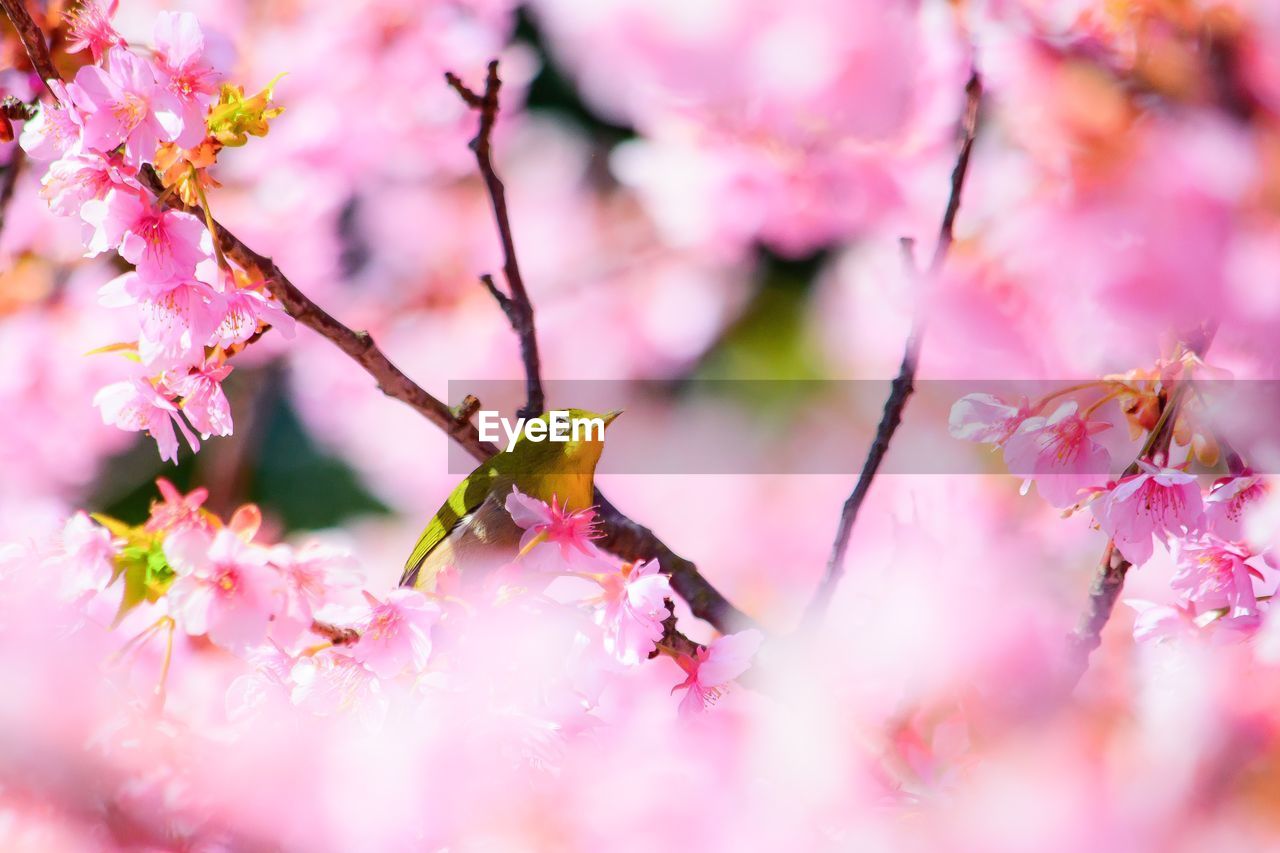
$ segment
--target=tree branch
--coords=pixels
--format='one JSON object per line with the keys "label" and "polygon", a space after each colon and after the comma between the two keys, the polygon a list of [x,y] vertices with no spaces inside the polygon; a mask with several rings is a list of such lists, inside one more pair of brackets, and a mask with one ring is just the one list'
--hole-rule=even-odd
{"label": "tree branch", "polygon": [[[476,407],[466,400],[457,412],[416,384],[387,358],[367,332],[351,330],[323,310],[296,287],[270,259],[254,251],[214,219],[214,235],[225,255],[244,269],[260,277],[285,310],[299,322],[330,340],[374,378],[383,393],[412,407],[448,435],[478,461],[485,461],[498,451],[494,446],[481,440],[469,417]],[[694,564],[676,555],[651,531],[623,515],[596,492],[602,508],[602,528],[607,540],[617,541],[626,552],[618,555],[625,559],[658,559],[679,593],[686,598],[694,615],[726,633],[752,621],[728,604],[698,572]],[[50,59],[41,32],[19,0],[0,0],[1,6],[22,38],[34,66],[46,81],[61,79]],[[179,200],[164,194],[161,182],[153,170],[145,167],[138,176],[145,186],[172,207],[185,208]]]}
{"label": "tree branch", "polygon": [[61,80],[60,75],[53,63],[43,32],[31,17],[26,8],[24,0],[0,0],[0,4],[18,35],[33,66],[51,94],[55,94],[49,84],[49,80]]}
{"label": "tree branch", "polygon": [[[843,575],[845,558],[856,518],[901,421],[905,406],[914,389],[913,383],[919,359],[924,329],[923,309],[918,307],[905,347],[899,371],[893,382],[875,435],[854,488],[843,506],[836,536],[824,575],[807,610],[805,621],[816,621],[822,618]],[[976,133],[978,110],[982,92],[980,79],[975,68],[966,85],[966,106],[961,126],[961,145],[951,177],[951,187],[929,271],[931,277],[938,273],[954,240],[953,232]],[[908,262],[914,275],[914,263],[910,262],[908,249]]]}
{"label": "tree branch", "polygon": [[471,90],[452,71],[445,74],[446,81],[459,95],[467,105],[480,114],[478,131],[470,144],[490,197],[504,256],[503,271],[510,295],[498,289],[489,275],[481,275],[481,281],[498,303],[519,340],[526,378],[526,403],[519,413],[520,417],[531,418],[542,414],[546,408],[532,304],[527,294],[518,263],[505,195],[505,189],[492,164],[492,135],[497,119],[501,81],[498,74],[498,59],[489,62],[484,92],[480,95]]}

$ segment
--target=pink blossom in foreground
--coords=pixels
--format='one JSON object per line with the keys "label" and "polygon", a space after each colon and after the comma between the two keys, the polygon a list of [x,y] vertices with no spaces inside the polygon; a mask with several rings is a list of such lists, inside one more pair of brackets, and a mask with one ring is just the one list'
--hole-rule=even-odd
{"label": "pink blossom in foreground", "polygon": [[152,160],[159,142],[175,141],[183,131],[183,122],[180,103],[158,82],[154,67],[146,60],[118,46],[109,51],[107,69],[85,65],[76,75],[75,103],[84,117],[83,141],[86,146],[106,154],[123,143],[126,162],[135,167]]}
{"label": "pink blossom in foreground", "polygon": [[1153,538],[1179,537],[1200,527],[1203,516],[1201,493],[1195,476],[1177,469],[1156,467],[1140,460],[1140,472],[1123,478],[1103,492],[1091,508],[1099,525],[1115,542],[1124,558],[1137,567],[1147,563],[1153,552]]}
{"label": "pink blossom in foreground", "polygon": [[233,371],[229,365],[210,363],[193,370],[180,377],[166,380],[166,386],[175,395],[181,398],[180,407],[191,425],[206,439],[213,435],[222,436],[232,435],[233,429],[232,417],[229,403],[220,384]]}
{"label": "pink blossom in foreground", "polygon": [[19,141],[22,149],[35,160],[53,160],[69,153],[74,153],[80,142],[83,119],[73,102],[78,88],[73,83],[69,86],[60,81],[52,80],[48,84],[56,97],[53,102],[42,102],[36,117],[25,123]]}
{"label": "pink blossom in foreground", "polygon": [[1137,613],[1133,629],[1133,639],[1140,644],[1153,644],[1193,636],[1197,630],[1192,616],[1186,610],[1141,599],[1127,599],[1123,602]]}
{"label": "pink blossom in foreground", "polygon": [[1248,507],[1266,496],[1267,491],[1261,477],[1247,471],[1237,476],[1223,479],[1216,482],[1204,498],[1205,524],[1207,530],[1225,539],[1237,542],[1245,537],[1244,518]]}
{"label": "pink blossom in foreground", "polygon": [[110,48],[125,45],[125,40],[115,29],[110,20],[117,10],[119,0],[112,0],[104,6],[102,0],[81,0],[75,8],[66,14],[69,38],[65,49],[67,53],[75,53],[88,49],[95,63],[99,63]]}
{"label": "pink blossom in foreground", "polygon": [[49,569],[61,573],[60,584],[63,590],[72,596],[87,592],[96,592],[105,589],[114,576],[114,560],[117,550],[108,531],[93,521],[83,512],[76,512],[66,523],[61,533],[61,552]]}
{"label": "pink blossom in foreground", "polygon": [[158,76],[181,105],[183,124],[182,134],[175,140],[180,147],[190,148],[199,144],[205,136],[205,114],[223,76],[223,72],[212,63],[206,53],[205,35],[196,16],[188,12],[161,11],[157,17],[153,35]]}
{"label": "pink blossom in foreground", "polygon": [[194,276],[197,264],[210,255],[211,245],[204,223],[191,214],[165,208],[135,192],[117,190],[110,193],[104,201],[87,201],[82,210],[83,219],[93,230],[87,244],[89,257],[115,248],[123,258],[136,266],[138,274],[147,280],[159,283]]}
{"label": "pink blossom in foreground", "polygon": [[687,674],[686,680],[672,689],[672,693],[684,688],[688,691],[679,706],[679,713],[684,716],[700,713],[712,705],[725,691],[729,683],[738,677],[750,667],[751,661],[763,640],[763,634],[755,629],[750,629],[722,637],[711,643],[709,647],[698,650],[696,657],[682,655],[675,660]]}
{"label": "pink blossom in foreground", "polygon": [[1091,421],[1087,422],[1077,414],[1078,403],[1069,401],[1063,403],[1050,417],[1038,416],[1026,418],[1004,444],[1004,458],[1011,472],[1026,479],[1023,488],[1024,493],[1034,479],[1040,495],[1054,507],[1063,508],[1071,506],[1079,500],[1081,491],[1105,480],[1110,463],[1110,455],[1106,449],[1092,439],[1092,435],[1110,426],[1106,423]]}
{"label": "pink blossom in foreground", "polygon": [[1261,556],[1253,554],[1241,544],[1227,541],[1211,534],[1205,534],[1198,538],[1177,541],[1177,570],[1170,584],[1171,588],[1181,593],[1180,600],[1195,607],[1197,613],[1213,610],[1225,610],[1230,617],[1257,614],[1258,603],[1253,586],[1253,578],[1262,579],[1265,563]]}
{"label": "pink blossom in foreground", "polygon": [[994,395],[975,393],[964,396],[953,405],[950,414],[948,428],[951,436],[958,439],[1002,445],[1028,417],[1031,412],[1026,398],[1021,398],[1015,406]]}
{"label": "pink blossom in foreground", "polygon": [[174,428],[175,423],[194,453],[201,444],[182,419],[177,408],[144,379],[134,379],[107,385],[94,396],[94,405],[101,409],[103,422],[127,431],[145,431],[156,441],[162,460],[177,462],[178,443]]}
{"label": "pink blossom in foreground", "polygon": [[189,529],[169,536],[164,543],[165,556],[178,576],[167,595],[179,625],[190,635],[207,635],[213,642],[230,650],[239,651],[263,642],[270,622],[283,605],[283,584],[279,574],[268,566],[266,550],[248,544],[227,528],[213,534],[197,529]]}
{"label": "pink blossom in foreground", "polygon": [[346,551],[316,543],[310,543],[298,549],[282,545],[271,548],[271,564],[278,569],[285,581],[288,599],[284,616],[272,630],[272,637],[285,641],[309,629],[317,611],[336,596],[359,586],[364,581],[364,573],[354,555]]}
{"label": "pink blossom in foreground", "polygon": [[669,578],[660,573],[658,561],[651,560],[624,567],[619,573],[604,575],[602,605],[594,614],[595,623],[603,629],[605,649],[624,665],[637,665],[650,655],[663,634],[662,622],[668,615],[666,598],[672,595]]}
{"label": "pink blossom in foreground", "polygon": [[416,590],[400,588],[390,591],[384,600],[366,593],[366,598],[371,608],[369,615],[359,623],[360,639],[351,649],[352,656],[375,674],[384,678],[393,678],[408,668],[419,672],[425,666],[432,650],[431,631],[441,615],[440,607]]}
{"label": "pink blossom in foreground", "polygon": [[542,501],[523,494],[514,488],[504,504],[515,523],[526,531],[520,541],[520,548],[522,552],[544,542],[558,546],[561,559],[567,562],[582,556],[592,557],[596,553],[591,541],[599,536],[595,520],[596,513],[593,507],[570,512],[560,506],[554,497],[550,505]]}

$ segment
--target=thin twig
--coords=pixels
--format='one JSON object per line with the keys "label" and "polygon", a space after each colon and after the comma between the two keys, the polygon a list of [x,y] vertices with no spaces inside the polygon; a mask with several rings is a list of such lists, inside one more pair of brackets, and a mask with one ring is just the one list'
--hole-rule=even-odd
{"label": "thin twig", "polygon": [[[496,453],[498,448],[480,439],[474,424],[416,384],[389,360],[366,332],[352,330],[339,322],[301,292],[279,269],[271,259],[256,253],[215,219],[215,236],[226,256],[261,279],[287,312],[299,322],[330,340],[374,378],[383,393],[410,406],[452,438],[475,459],[482,462]],[[597,492],[602,508],[602,531],[627,549],[623,559],[658,559],[664,570],[671,574],[677,591],[685,597],[693,614],[724,633],[752,624],[750,619],[723,600],[692,563],[677,556],[651,531],[618,512]],[[41,32],[19,0],[0,0],[1,6],[21,36],[32,61],[45,79],[60,79],[49,58]],[[157,197],[165,196],[162,183],[151,168],[143,168],[138,177]],[[169,195],[164,203],[182,210],[186,206]]]}
{"label": "thin twig", "polygon": [[480,276],[481,281],[499,305],[519,339],[526,380],[526,403],[519,413],[521,417],[530,418],[540,416],[546,407],[532,303],[529,299],[518,263],[503,184],[495,171],[492,161],[492,136],[498,113],[501,82],[498,72],[498,59],[489,63],[484,91],[481,96],[469,88],[451,71],[445,75],[447,83],[455,90],[467,105],[478,112],[480,117],[478,130],[470,145],[490,197],[504,256],[503,271],[509,293],[503,293],[488,274]]}
{"label": "thin twig", "polygon": [[[844,563],[855,520],[888,449],[891,439],[900,425],[905,406],[914,389],[913,383],[918,364],[924,329],[923,308],[917,309],[905,347],[899,371],[893,382],[875,435],[854,488],[843,506],[836,536],[823,577],[807,610],[805,622],[817,622],[824,614],[844,572]],[[951,187],[929,272],[931,277],[938,273],[954,240],[953,232],[976,133],[978,109],[982,91],[980,79],[975,68],[966,85],[966,106],[961,126],[961,145],[951,177]],[[914,262],[909,271],[915,276]],[[904,246],[909,260],[911,251]]]}

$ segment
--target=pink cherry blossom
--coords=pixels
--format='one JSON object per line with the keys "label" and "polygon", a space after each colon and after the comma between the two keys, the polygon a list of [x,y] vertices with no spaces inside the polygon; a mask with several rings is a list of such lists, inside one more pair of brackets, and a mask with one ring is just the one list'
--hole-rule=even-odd
{"label": "pink cherry blossom", "polygon": [[199,449],[199,441],[179,415],[179,409],[144,379],[134,379],[111,384],[101,389],[94,397],[94,405],[101,409],[103,422],[127,431],[146,431],[156,442],[162,460],[177,462],[178,443],[174,428],[175,423],[194,453]]}
{"label": "pink cherry blossom", "polygon": [[1249,504],[1263,499],[1267,493],[1263,478],[1246,470],[1238,476],[1221,479],[1214,484],[1204,499],[1205,525],[1208,530],[1225,539],[1237,541],[1245,538],[1244,516]]}
{"label": "pink cherry blossom", "polygon": [[992,394],[974,393],[965,396],[952,405],[949,421],[949,433],[958,439],[1001,445],[1014,433],[1030,413],[1028,401],[1022,397],[1015,406]]}
{"label": "pink cherry blossom", "polygon": [[1192,615],[1184,609],[1139,599],[1127,599],[1123,602],[1137,613],[1133,629],[1133,639],[1140,644],[1153,644],[1193,636],[1198,632]]}
{"label": "pink cherry blossom", "polygon": [[202,487],[194,489],[185,496],[166,478],[157,478],[156,485],[162,500],[152,503],[145,529],[153,532],[164,531],[172,533],[187,529],[194,528],[212,532],[213,528],[207,513],[201,509],[208,497],[208,490]]}
{"label": "pink cherry blossom", "polygon": [[65,50],[69,53],[74,53],[89,49],[94,63],[99,63],[110,48],[127,44],[124,39],[115,29],[110,20],[117,10],[119,0],[113,0],[104,7],[102,0],[81,0],[78,7],[66,14],[69,38]]}
{"label": "pink cherry blossom", "polygon": [[164,208],[136,192],[115,189],[103,201],[87,201],[82,209],[82,217],[93,230],[87,244],[89,257],[111,249],[117,249],[123,258],[136,266],[139,276],[156,283],[194,277],[197,264],[210,255],[212,248],[211,240],[203,222],[192,214]]}
{"label": "pink cherry blossom", "polygon": [[[309,543],[299,549],[281,545],[271,549],[271,562],[284,576],[288,593],[288,602],[285,621],[292,621],[291,630],[298,632],[309,628],[317,611],[337,594],[358,587],[365,577],[354,555],[347,551],[317,543]],[[273,629],[273,637],[279,633]]]}
{"label": "pink cherry blossom", "polygon": [[1110,455],[1106,449],[1092,439],[1091,435],[1109,427],[1106,423],[1086,421],[1077,414],[1077,402],[1065,402],[1049,417],[1038,416],[1026,418],[1004,444],[1004,457],[1011,472],[1027,478],[1023,488],[1024,493],[1033,479],[1039,494],[1054,507],[1065,508],[1080,500],[1080,492],[1105,480],[1110,463]]}
{"label": "pink cherry blossom", "polygon": [[383,692],[376,675],[353,658],[343,654],[323,653],[299,657],[289,671],[290,700],[295,706],[318,716],[327,716],[353,711],[366,726],[374,728],[381,724],[386,713],[388,698]]}
{"label": "pink cherry blossom", "polygon": [[73,596],[105,589],[114,576],[114,559],[118,551],[109,532],[91,519],[83,512],[76,512],[66,523],[61,532],[61,552],[54,560],[49,570],[60,572],[60,585],[66,594]]}
{"label": "pink cherry blossom", "polygon": [[191,636],[206,635],[216,644],[237,651],[263,642],[270,622],[283,606],[283,579],[269,566],[266,550],[246,543],[228,528],[211,534],[201,529],[186,529],[164,539],[164,554],[178,576],[167,595],[180,626]]}
{"label": "pink cherry blossom", "polygon": [[188,366],[203,363],[204,351],[223,315],[223,302],[220,295],[203,283],[193,280],[175,280],[157,283],[130,272],[118,277],[102,287],[99,292],[100,303],[108,307],[137,307],[142,325],[137,348],[144,364],[155,366]]}
{"label": "pink cherry blossom", "polygon": [[520,541],[521,551],[543,542],[558,546],[561,559],[566,563],[581,556],[594,557],[596,552],[591,540],[599,536],[595,521],[596,513],[593,507],[570,512],[560,506],[554,495],[551,505],[524,494],[513,488],[504,505],[515,523],[526,531]]}
{"label": "pink cherry blossom", "polygon": [[1200,527],[1203,517],[1201,493],[1195,475],[1174,468],[1159,468],[1141,460],[1139,473],[1125,477],[1102,492],[1092,508],[1100,527],[1114,540],[1122,555],[1135,566],[1142,566],[1153,554],[1153,538],[1179,537]]}
{"label": "pink cherry blossom", "polygon": [[425,666],[432,650],[431,632],[442,613],[439,607],[416,590],[401,588],[390,591],[385,599],[379,599],[368,593],[364,593],[371,609],[369,615],[359,624],[360,640],[350,648],[352,656],[375,674],[384,678],[393,678],[408,668],[420,672]]}
{"label": "pink cherry blossom", "polygon": [[1226,610],[1228,616],[1235,617],[1258,613],[1258,605],[1253,586],[1253,578],[1262,579],[1266,565],[1261,556],[1252,554],[1244,545],[1224,540],[1210,533],[1194,539],[1178,540],[1177,545],[1177,570],[1170,584],[1171,588],[1181,593],[1181,601],[1194,606],[1197,613],[1213,610]]}
{"label": "pink cherry blossom", "polygon": [[160,77],[182,107],[183,133],[176,141],[179,146],[189,148],[199,145],[205,134],[205,113],[223,75],[222,71],[210,62],[206,50],[206,39],[196,16],[190,13],[161,11],[157,16],[153,37],[155,46],[156,66]]}
{"label": "pink cherry blossom", "polygon": [[746,671],[763,640],[763,634],[755,629],[749,629],[719,638],[706,647],[698,650],[696,657],[682,656],[675,659],[687,675],[686,680],[672,689],[672,693],[683,688],[688,691],[679,706],[679,713],[684,716],[700,713],[710,707],[727,689],[728,684]]}
{"label": "pink cherry blossom", "polygon": [[183,126],[180,103],[158,82],[156,69],[146,60],[117,46],[108,52],[108,69],[85,65],[76,75],[75,103],[84,117],[83,142],[88,147],[106,154],[123,143],[126,162],[135,167],[152,160],[159,142],[172,142],[182,134]]}
{"label": "pink cherry blossom", "polygon": [[662,622],[668,615],[666,600],[672,593],[668,577],[660,573],[658,561],[653,560],[625,566],[617,573],[605,575],[602,582],[605,588],[601,601],[602,606],[594,612],[594,620],[603,630],[606,650],[624,665],[637,665],[648,657],[663,634]]}
{"label": "pink cherry blossom", "polygon": [[63,216],[81,216],[85,202],[105,200],[110,192],[119,187],[137,188],[136,182],[127,173],[123,167],[123,163],[117,155],[97,155],[79,156],[67,155],[54,162],[42,180],[41,196],[45,199],[54,213]]}
{"label": "pink cherry blossom", "polygon": [[208,363],[199,368],[194,368],[181,377],[166,380],[166,388],[181,399],[179,406],[192,426],[206,439],[213,435],[222,436],[232,435],[233,427],[230,405],[220,385],[233,369],[227,364]]}
{"label": "pink cherry blossom", "polygon": [[58,80],[52,80],[47,83],[55,94],[54,102],[43,102],[35,118],[25,123],[19,141],[22,149],[35,160],[52,160],[70,153],[75,154],[80,144],[83,118],[73,103],[78,87],[73,83],[69,86]]}

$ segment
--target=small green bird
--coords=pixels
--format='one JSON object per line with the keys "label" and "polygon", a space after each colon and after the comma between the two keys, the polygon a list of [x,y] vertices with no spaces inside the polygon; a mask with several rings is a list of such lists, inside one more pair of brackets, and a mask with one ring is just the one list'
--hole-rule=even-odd
{"label": "small green bird", "polygon": [[572,430],[570,440],[531,440],[528,427],[535,420],[551,426],[552,411],[527,422],[513,446],[482,463],[461,481],[426,526],[407,561],[400,585],[428,591],[433,590],[439,573],[450,566],[469,575],[498,568],[515,557],[522,532],[504,507],[513,487],[531,497],[550,503],[554,497],[567,510],[582,510],[592,505],[595,469],[603,449],[603,428],[590,428],[592,421],[601,421],[606,428],[621,411],[599,414],[579,409],[567,409],[571,426],[589,425],[580,432]]}

